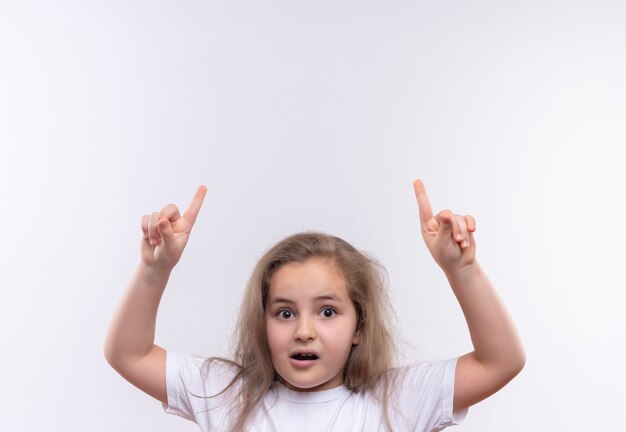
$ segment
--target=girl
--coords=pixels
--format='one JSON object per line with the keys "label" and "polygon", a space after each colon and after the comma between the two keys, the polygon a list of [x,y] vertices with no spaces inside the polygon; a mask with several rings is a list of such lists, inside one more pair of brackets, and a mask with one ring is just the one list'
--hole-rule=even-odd
{"label": "girl", "polygon": [[135,386],[162,402],[163,410],[196,422],[202,431],[276,431],[317,429],[327,431],[437,431],[462,422],[470,406],[497,392],[522,370],[526,357],[514,325],[498,295],[475,259],[475,218],[442,211],[434,216],[422,182],[417,179],[413,184],[419,208],[422,235],[431,254],[446,275],[464,313],[475,351],[444,361],[423,362],[406,367],[394,368],[395,346],[389,324],[390,307],[385,287],[384,266],[338,237],[311,231],[291,235],[268,250],[259,260],[246,287],[238,324],[234,360],[218,358],[202,359],[168,351],[154,344],[155,320],[160,299],[171,272],[181,256],[208,189],[201,185],[183,217],[173,204],[142,218],[141,261],[114,315],[105,341],[104,354],[110,365]]}

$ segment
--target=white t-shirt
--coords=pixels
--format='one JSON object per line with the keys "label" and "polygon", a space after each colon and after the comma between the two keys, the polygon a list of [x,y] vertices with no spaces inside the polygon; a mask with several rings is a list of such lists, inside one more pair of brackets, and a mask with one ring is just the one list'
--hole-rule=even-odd
{"label": "white t-shirt", "polygon": [[[247,432],[309,430],[313,427],[319,431],[385,431],[381,404],[369,394],[355,393],[343,386],[316,392],[300,392],[291,390],[277,381],[263,399],[263,406],[247,425]],[[423,362],[400,369],[404,374],[389,402],[389,407],[396,409],[389,414],[393,432],[409,431],[424,432],[440,431],[449,426],[461,424],[467,414],[467,409],[453,413],[454,379],[457,357],[448,360]],[[227,392],[212,398],[205,398],[220,392],[230,381],[237,369],[221,362],[213,362],[208,369],[201,370],[203,358],[167,351],[166,370],[167,404],[162,404],[164,411],[195,422],[203,432],[228,431],[230,402],[234,393]]]}

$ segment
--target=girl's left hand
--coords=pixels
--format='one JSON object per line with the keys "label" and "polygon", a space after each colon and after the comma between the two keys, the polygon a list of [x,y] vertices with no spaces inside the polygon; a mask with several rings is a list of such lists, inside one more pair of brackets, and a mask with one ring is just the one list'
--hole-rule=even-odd
{"label": "girl's left hand", "polygon": [[445,273],[456,273],[475,263],[476,248],[473,233],[476,229],[475,219],[469,215],[455,215],[449,210],[444,210],[433,216],[431,206],[423,184],[421,180],[415,180],[413,184],[419,208],[421,230],[425,242],[436,263],[440,266]]}

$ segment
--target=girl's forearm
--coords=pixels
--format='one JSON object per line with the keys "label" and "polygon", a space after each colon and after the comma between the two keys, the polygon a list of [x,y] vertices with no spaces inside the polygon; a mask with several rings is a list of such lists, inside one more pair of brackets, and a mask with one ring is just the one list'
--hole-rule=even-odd
{"label": "girl's forearm", "polygon": [[485,367],[507,370],[519,370],[525,365],[525,352],[514,323],[505,306],[485,273],[476,261],[475,264],[455,273],[445,273],[464,314],[478,361]]}
{"label": "girl's forearm", "polygon": [[151,350],[154,344],[156,319],[159,303],[171,272],[158,271],[140,262],[115,311],[107,333],[104,348],[104,353],[107,360],[112,365],[141,358]]}

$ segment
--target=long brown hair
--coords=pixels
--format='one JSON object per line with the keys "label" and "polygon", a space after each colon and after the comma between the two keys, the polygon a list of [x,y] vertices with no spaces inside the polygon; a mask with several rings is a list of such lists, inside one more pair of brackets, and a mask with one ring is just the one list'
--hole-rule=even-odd
{"label": "long brown hair", "polygon": [[386,426],[390,429],[388,411],[388,397],[391,385],[392,369],[397,358],[396,346],[391,318],[394,313],[387,294],[388,278],[384,266],[373,256],[357,249],[341,238],[317,231],[306,231],[288,236],[266,251],[256,265],[247,284],[235,333],[234,360],[215,357],[207,359],[207,366],[213,361],[218,360],[237,367],[238,372],[228,386],[217,395],[222,394],[240,382],[233,399],[238,401],[236,405],[237,414],[231,428],[232,432],[243,431],[247,422],[259,406],[274,382],[280,379],[272,364],[265,326],[265,310],[272,276],[282,265],[292,262],[303,262],[312,257],[328,257],[344,276],[349,294],[357,313],[357,328],[360,332],[360,343],[352,348],[343,372],[343,385],[355,392],[370,392],[381,402]]}

